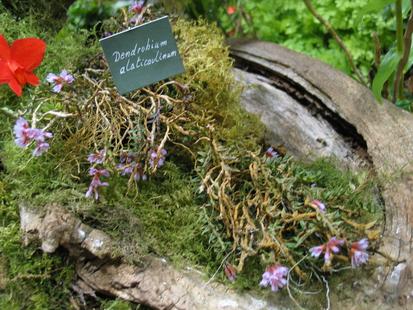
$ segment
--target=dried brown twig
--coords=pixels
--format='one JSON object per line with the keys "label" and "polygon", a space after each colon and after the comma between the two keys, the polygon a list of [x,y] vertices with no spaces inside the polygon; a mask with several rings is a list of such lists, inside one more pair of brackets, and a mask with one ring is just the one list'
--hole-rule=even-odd
{"label": "dried brown twig", "polygon": [[331,34],[337,43],[343,51],[344,52],[347,59],[352,70],[355,74],[360,82],[365,86],[367,86],[367,83],[360,72],[355,65],[354,62],[353,58],[350,52],[347,48],[342,40],[330,23],[326,20],[319,14],[317,12],[311,2],[311,0],[303,0],[305,4],[311,13],[320,23],[326,27],[326,28]]}

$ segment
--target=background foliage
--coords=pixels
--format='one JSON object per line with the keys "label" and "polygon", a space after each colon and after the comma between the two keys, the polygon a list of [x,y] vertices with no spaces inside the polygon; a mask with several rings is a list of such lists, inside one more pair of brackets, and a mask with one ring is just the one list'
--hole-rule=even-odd
{"label": "background foliage", "polygon": [[[244,36],[255,36],[260,39],[277,43],[297,51],[306,53],[330,64],[349,74],[351,70],[346,61],[343,53],[327,30],[310,14],[303,1],[274,0],[242,1],[226,1],[226,5],[241,5],[242,11],[237,13],[246,17],[241,22],[241,26],[236,34]],[[358,67],[362,70],[363,74],[367,76],[374,63],[374,42],[371,34],[375,32],[379,35],[382,45],[385,49],[393,44],[395,32],[394,20],[391,16],[391,11],[386,10],[378,14],[374,12],[368,12],[360,16],[359,12],[366,6],[368,0],[318,0],[312,2],[319,13],[332,24],[352,53]],[[211,11],[219,14],[218,23],[228,32],[234,29],[234,20],[238,17],[226,15],[226,6],[220,1],[215,1],[215,5],[222,3],[213,10],[214,1],[191,1],[191,3],[207,2],[213,4],[208,9],[206,16],[212,17]],[[188,11],[197,14],[205,14],[202,10],[193,11],[194,4],[188,4]]]}

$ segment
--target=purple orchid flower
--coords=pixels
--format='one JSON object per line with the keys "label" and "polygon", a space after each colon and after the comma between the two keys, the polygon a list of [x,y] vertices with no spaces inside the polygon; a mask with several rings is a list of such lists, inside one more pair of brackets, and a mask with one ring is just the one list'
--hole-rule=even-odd
{"label": "purple orchid flower", "polygon": [[326,211],[326,207],[324,203],[323,203],[319,200],[313,200],[310,204],[312,207],[318,210],[322,213],[325,213]]}
{"label": "purple orchid flower", "polygon": [[100,179],[101,176],[108,177],[110,176],[109,172],[105,169],[90,168],[89,171],[89,175],[93,176],[92,180],[88,189],[88,190],[85,195],[87,198],[92,197],[93,194],[96,200],[100,199],[99,198],[99,193],[98,191],[99,187],[107,186],[110,185],[106,182],[102,182]]}
{"label": "purple orchid flower", "polygon": [[53,92],[58,93],[62,90],[62,88],[65,84],[69,84],[73,83],[74,79],[73,75],[69,74],[67,70],[62,70],[60,74],[58,75],[57,75],[53,73],[49,73],[46,78],[47,82],[51,83],[53,86]]}
{"label": "purple orchid flower", "polygon": [[368,240],[365,238],[359,241],[355,242],[352,243],[350,251],[352,267],[353,268],[359,267],[361,265],[367,263],[369,256],[366,250],[367,250],[368,246]]}
{"label": "purple orchid flower", "polygon": [[37,156],[36,157],[40,156],[49,149],[49,145],[46,141],[45,143],[46,138],[51,138],[53,135],[49,132],[44,132],[46,131],[40,129],[32,128],[29,132],[29,137],[35,141],[36,143],[36,147],[33,152],[33,156]]}
{"label": "purple orchid flower", "polygon": [[328,242],[322,245],[314,247],[310,249],[311,255],[312,256],[317,258],[322,254],[320,253],[325,252],[324,259],[325,263],[326,263],[330,262],[331,258],[331,252],[336,253],[340,252],[340,248],[338,248],[344,244],[344,240],[340,240],[335,237],[332,237]]}
{"label": "purple orchid flower", "polygon": [[267,287],[271,284],[271,291],[276,292],[287,284],[287,280],[286,277],[288,274],[288,268],[283,266],[279,264],[274,265],[268,266],[262,276],[262,280],[259,285],[262,287]]}
{"label": "purple orchid flower", "polygon": [[132,2],[129,8],[129,11],[134,13],[135,14],[140,14],[142,11],[144,7],[145,1],[141,0],[142,1],[132,1]]}
{"label": "purple orchid flower", "polygon": [[25,147],[31,142],[32,138],[30,138],[30,129],[29,124],[23,117],[19,117],[16,122],[14,126],[14,133],[16,137],[15,141],[18,146],[23,148]]}
{"label": "purple orchid flower", "polygon": [[165,158],[167,154],[167,152],[166,150],[162,148],[159,152],[159,158],[158,156],[158,152],[154,150],[150,150],[150,161],[149,161],[151,168],[154,168],[156,165],[159,169],[159,167],[163,166],[165,162]]}
{"label": "purple orchid flower", "polygon": [[86,159],[91,163],[102,164],[104,162],[106,155],[106,150],[104,149],[101,150],[95,153],[89,154],[88,158]]}
{"label": "purple orchid flower", "polygon": [[121,160],[120,158],[121,163],[117,165],[117,168],[122,172],[120,172],[122,176],[129,175],[133,175],[134,180],[137,181],[141,180],[146,182],[147,178],[147,177],[145,173],[144,174],[143,166],[139,163],[136,162],[136,157],[134,154],[130,154],[126,153],[121,155]]}
{"label": "purple orchid flower", "polygon": [[33,152],[33,156],[37,156],[36,157],[40,156],[49,149],[49,144],[45,142],[37,142],[36,145],[36,147]]}
{"label": "purple orchid flower", "polygon": [[14,133],[16,137],[15,142],[18,146],[24,148],[28,146],[32,141],[36,141],[36,147],[34,151],[33,150],[33,155],[37,157],[43,154],[49,148],[49,144],[45,142],[46,138],[50,138],[53,136],[52,133],[44,131],[45,130],[34,128],[30,128],[28,123],[23,117],[19,117],[14,127]]}
{"label": "purple orchid flower", "polygon": [[265,155],[268,159],[272,159],[280,157],[279,156],[279,155],[277,151],[275,151],[273,147],[270,147],[266,150]]}

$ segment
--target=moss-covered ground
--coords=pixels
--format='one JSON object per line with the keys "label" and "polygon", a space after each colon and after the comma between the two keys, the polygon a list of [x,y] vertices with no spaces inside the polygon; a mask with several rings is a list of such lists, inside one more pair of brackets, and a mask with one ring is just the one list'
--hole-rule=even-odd
{"label": "moss-covered ground", "polygon": [[[178,267],[190,265],[204,272],[209,278],[218,270],[215,278],[239,289],[257,289],[265,266],[276,261],[291,265],[307,255],[309,245],[317,245],[333,232],[352,240],[367,236],[374,243],[378,236],[376,226],[368,227],[356,224],[379,222],[383,219],[374,179],[369,171],[340,171],[331,160],[322,159],[312,164],[300,163],[286,155],[269,161],[262,154],[265,149],[262,125],[238,106],[239,89],[234,83],[231,73],[231,62],[218,30],[204,22],[192,23],[181,20],[174,21],[174,27],[187,72],[176,80],[190,90],[179,93],[177,86],[156,85],[147,91],[137,91],[126,99],[141,102],[146,110],[147,99],[168,95],[173,107],[165,105],[158,136],[160,141],[171,123],[171,133],[165,145],[168,149],[167,163],[154,174],[148,169],[149,181],[136,183],[118,173],[114,164],[107,166],[111,173],[110,186],[101,190],[101,199],[97,202],[84,196],[89,184],[87,154],[101,148],[108,148],[111,162],[115,160],[122,149],[143,152],[134,142],[142,121],[129,113],[132,128],[116,123],[116,118],[109,120],[121,137],[127,129],[132,134],[126,139],[111,135],[96,123],[64,120],[52,127],[55,135],[49,151],[40,158],[33,158],[30,152],[14,145],[12,127],[18,115],[31,113],[42,103],[38,111],[54,110],[68,112],[79,102],[85,102],[92,95],[110,97],[110,107],[122,105],[122,99],[116,92],[101,60],[101,54],[94,32],[69,30],[63,23],[43,23],[29,15],[18,21],[9,11],[0,6],[0,32],[9,40],[31,36],[44,38],[48,45],[45,61],[35,73],[43,80],[48,72],[58,72],[64,68],[76,74],[76,88],[61,95],[52,95],[47,84],[34,88],[26,88],[23,98],[17,98],[4,85],[0,89],[0,170],[0,309],[68,309],[77,297],[71,289],[74,273],[70,259],[63,253],[43,255],[35,245],[23,248],[19,231],[18,204],[27,200],[35,207],[41,208],[49,202],[57,202],[75,213],[86,223],[104,231],[118,241],[115,251],[131,263],[139,263],[141,258],[149,254],[165,257]],[[306,271],[306,276],[300,279],[294,275],[294,281],[303,281],[315,291],[323,285],[314,275],[327,274],[316,259],[307,259],[299,265]],[[248,233],[239,233],[228,223],[232,221],[242,228],[249,227],[244,221],[253,217],[252,226],[261,221],[265,229],[259,229],[247,255],[243,241]],[[327,216],[311,214],[311,221],[294,217],[306,212],[308,198],[325,201],[329,209]],[[135,307],[124,302],[101,299],[91,302],[91,306],[103,309],[129,309]],[[237,282],[230,284],[220,268],[224,259],[239,267]],[[304,295],[302,287],[296,284],[293,293],[316,307],[323,304],[324,292],[320,292],[315,306],[313,295]],[[98,93],[83,75],[89,67],[98,72],[93,76],[107,92]],[[270,250],[260,245],[266,233],[282,241],[282,247]],[[80,103],[76,106],[88,117],[96,111]],[[112,18],[106,25],[116,30],[117,20]],[[264,209],[272,218],[259,218]],[[242,205],[244,212],[232,213]],[[336,266],[340,267],[349,262],[345,260]],[[265,198],[260,201],[259,190]],[[219,168],[225,177],[220,179]],[[223,189],[215,194],[216,187]]]}

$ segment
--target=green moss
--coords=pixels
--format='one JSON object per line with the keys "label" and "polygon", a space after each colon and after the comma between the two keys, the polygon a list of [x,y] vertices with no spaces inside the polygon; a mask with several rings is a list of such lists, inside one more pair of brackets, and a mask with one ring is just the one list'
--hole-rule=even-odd
{"label": "green moss", "polygon": [[[0,277],[4,277],[0,281],[4,284],[0,289],[0,308],[3,309],[67,309],[69,305],[69,298],[70,294],[69,289],[74,273],[74,266],[68,259],[59,255],[52,256],[44,254],[34,245],[29,247],[22,247],[19,229],[19,220],[17,206],[9,194],[10,190],[3,182],[0,182]],[[56,305],[61,305],[60,308],[56,308]],[[56,291],[56,287],[62,288]]]}
{"label": "green moss", "polygon": [[42,32],[48,32],[52,34],[64,24],[66,15],[66,8],[75,0],[64,0],[60,1],[48,0],[21,0],[17,1],[11,0],[3,0],[0,6],[0,10],[6,11],[20,20],[24,18],[29,20],[38,27],[41,28]]}
{"label": "green moss", "polygon": [[200,115],[203,111],[210,116],[205,125],[214,125],[219,138],[224,140],[229,144],[239,144],[239,148],[252,149],[264,136],[264,127],[257,117],[244,111],[239,104],[241,88],[235,81],[232,71],[232,61],[229,55],[229,49],[223,43],[224,37],[218,28],[204,21],[191,22],[181,19],[174,24],[174,29],[176,33],[181,56],[184,62],[185,72],[182,76],[178,77],[178,81],[191,87],[191,93],[195,98],[192,108]]}

